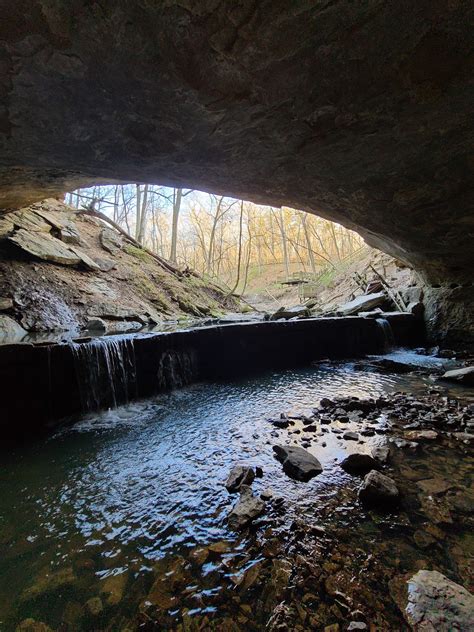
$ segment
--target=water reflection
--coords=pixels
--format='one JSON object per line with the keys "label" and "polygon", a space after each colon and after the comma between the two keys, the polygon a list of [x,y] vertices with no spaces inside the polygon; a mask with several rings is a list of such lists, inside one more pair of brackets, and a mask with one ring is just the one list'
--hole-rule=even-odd
{"label": "water reflection", "polygon": [[[21,619],[33,612],[56,625],[63,614],[52,614],[19,598],[37,575],[73,564],[76,569],[87,562],[94,572],[82,576],[81,598],[95,596],[99,579],[119,576],[125,569],[144,574],[168,553],[187,555],[193,547],[223,540],[235,543],[237,552],[244,545],[227,526],[225,517],[234,499],[230,498],[222,483],[235,462],[262,466],[265,478],[254,482],[257,492],[270,485],[276,494],[286,500],[290,519],[310,510],[313,517],[325,513],[325,499],[329,501],[340,486],[353,484],[352,479],[336,465],[348,452],[366,450],[385,441],[383,433],[363,438],[364,443],[345,441],[332,428],[310,438],[309,450],[323,463],[324,473],[305,484],[287,478],[273,456],[272,447],[276,442],[301,441],[301,426],[293,426],[294,435],[273,430],[268,420],[284,412],[290,415],[308,414],[322,397],[346,396],[371,397],[398,390],[415,390],[428,384],[428,378],[370,373],[353,370],[352,364],[327,364],[311,368],[285,371],[228,383],[198,384],[149,400],[77,420],[76,424],[49,439],[4,457],[0,478],[0,541],[4,554],[0,566],[0,593],[7,596],[0,603],[0,620]],[[340,426],[344,431],[358,428],[350,422]],[[377,423],[383,432],[384,418]],[[349,511],[342,502],[339,511]]]}

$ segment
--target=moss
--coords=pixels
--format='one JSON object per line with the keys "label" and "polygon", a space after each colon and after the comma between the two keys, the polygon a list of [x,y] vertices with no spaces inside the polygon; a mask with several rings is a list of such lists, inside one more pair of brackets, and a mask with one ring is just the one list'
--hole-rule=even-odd
{"label": "moss", "polygon": [[130,244],[126,244],[123,249],[126,253],[144,262],[149,263],[153,261],[153,258],[144,250],[140,248],[134,246]]}

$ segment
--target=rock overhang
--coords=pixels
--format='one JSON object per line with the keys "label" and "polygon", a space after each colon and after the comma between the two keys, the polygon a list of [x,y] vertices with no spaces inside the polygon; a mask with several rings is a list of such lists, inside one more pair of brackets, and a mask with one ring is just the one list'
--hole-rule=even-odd
{"label": "rock overhang", "polygon": [[468,3],[409,2],[356,4],[343,0],[337,3],[238,2],[171,0],[167,3],[119,2],[6,0],[0,38],[0,208],[11,209],[66,190],[99,182],[134,181],[190,186],[274,205],[290,205],[332,219],[359,231],[368,242],[425,271],[431,279],[469,281],[474,260],[472,190],[472,48]]}

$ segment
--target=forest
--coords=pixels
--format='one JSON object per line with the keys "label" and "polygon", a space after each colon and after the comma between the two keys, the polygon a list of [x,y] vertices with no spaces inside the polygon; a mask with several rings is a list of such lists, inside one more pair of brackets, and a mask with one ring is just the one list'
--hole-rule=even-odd
{"label": "forest", "polygon": [[105,214],[142,245],[162,257],[184,268],[191,268],[205,277],[218,281],[241,294],[245,293],[250,276],[257,277],[269,266],[281,263],[285,279],[290,279],[295,270],[315,278],[325,269],[335,266],[364,246],[364,241],[358,234],[332,222],[302,211],[286,207],[276,208],[190,189],[172,188],[147,184],[121,184],[80,189],[66,194],[66,202],[74,208],[88,207]]}

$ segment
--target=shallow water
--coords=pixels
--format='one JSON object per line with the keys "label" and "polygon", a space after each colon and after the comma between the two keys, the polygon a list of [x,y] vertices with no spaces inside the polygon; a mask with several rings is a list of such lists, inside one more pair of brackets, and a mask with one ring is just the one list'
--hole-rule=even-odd
{"label": "shallow water", "polygon": [[[236,498],[228,494],[223,484],[232,465],[239,462],[263,467],[264,477],[255,481],[254,487],[257,492],[270,487],[287,505],[286,521],[306,515],[325,524],[350,514],[351,505],[344,506],[343,496],[334,516],[327,510],[340,490],[354,485],[352,477],[342,471],[338,463],[348,452],[366,450],[386,441],[383,416],[378,423],[379,432],[373,437],[363,437],[364,443],[345,441],[330,429],[311,437],[310,451],[322,462],[324,473],[305,484],[290,480],[273,457],[272,444],[301,439],[298,424],[293,427],[294,435],[275,430],[268,420],[281,414],[309,414],[322,397],[346,396],[371,397],[400,390],[415,392],[430,384],[429,378],[381,374],[353,370],[352,364],[327,364],[310,368],[277,372],[231,382],[194,385],[157,398],[84,418],[50,438],[3,455],[0,476],[0,630],[14,630],[17,623],[30,616],[55,628],[68,621],[71,629],[92,629],[83,605],[89,599],[106,592],[105,583],[115,576],[117,589],[127,587],[117,603],[107,603],[97,629],[123,629],[116,624],[118,615],[127,617],[127,626],[145,601],[159,560],[180,554],[185,559],[196,546],[225,541],[236,557],[251,563],[245,552],[248,541],[227,528],[226,516]],[[207,564],[194,574],[186,604],[195,603],[194,613],[216,613],[213,598],[222,588],[222,576],[217,577],[215,564]],[[355,424],[344,423],[341,430],[357,430]],[[181,603],[176,604],[174,616],[179,620]],[[51,587],[59,576],[60,588]],[[436,467],[426,458],[425,467]]]}

